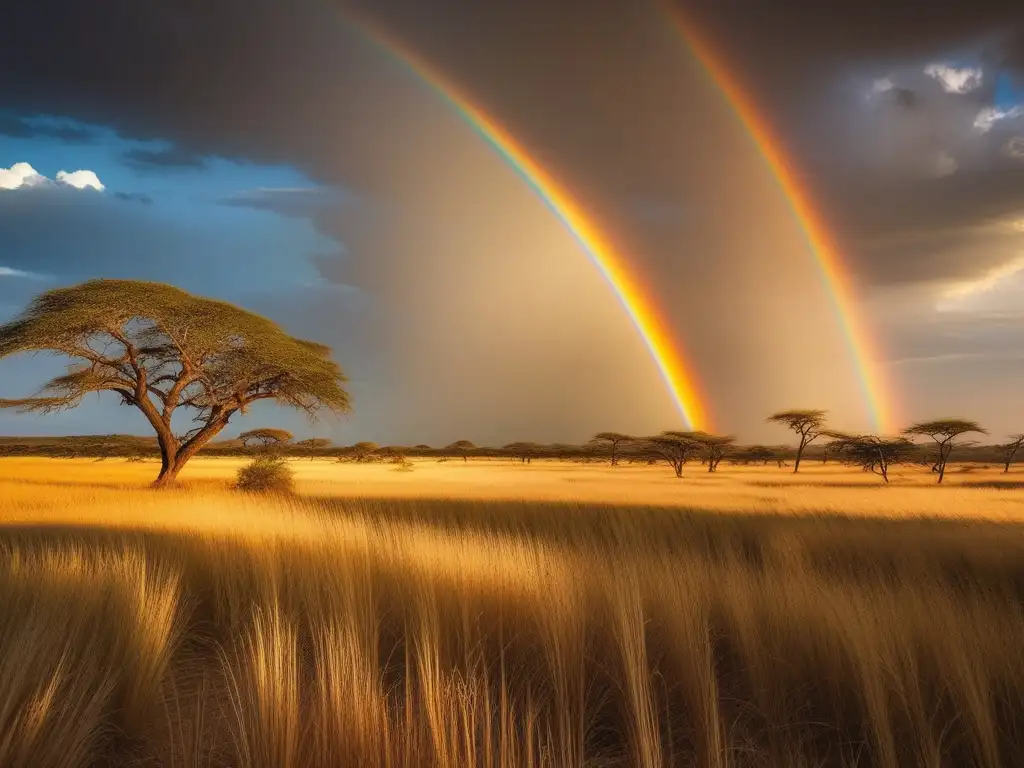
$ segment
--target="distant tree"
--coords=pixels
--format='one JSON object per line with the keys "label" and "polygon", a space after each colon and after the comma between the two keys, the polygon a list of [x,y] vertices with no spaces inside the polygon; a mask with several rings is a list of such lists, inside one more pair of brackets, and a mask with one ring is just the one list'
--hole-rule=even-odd
{"label": "distant tree", "polygon": [[617,451],[620,444],[627,443],[634,439],[630,436],[625,434],[614,432],[602,432],[597,434],[593,437],[591,442],[597,444],[607,444],[610,448],[610,460],[611,466],[618,466],[618,461]]}
{"label": "distant tree", "polygon": [[375,442],[369,441],[362,441],[354,444],[344,451],[343,455],[339,457],[339,461],[348,461],[363,462],[372,461],[374,457],[377,457],[380,450],[379,446]]}
{"label": "distant tree", "polygon": [[308,453],[311,462],[318,452],[325,450],[331,446],[331,441],[327,439],[313,437],[297,442],[296,446],[304,450]]}
{"label": "distant tree", "polygon": [[996,447],[1004,464],[1004,473],[1008,473],[1010,465],[1019,449],[1024,442],[1024,434],[1015,434],[1010,436],[1010,442],[998,445]]}
{"label": "distant tree", "polygon": [[828,444],[831,450],[842,462],[856,466],[881,476],[885,482],[889,483],[888,472],[890,467],[913,459],[916,453],[915,443],[904,437],[888,438],[872,435],[849,435],[832,433],[832,441]]}
{"label": "distant tree", "polygon": [[541,447],[535,443],[525,442],[520,441],[505,445],[502,450],[514,459],[518,459],[523,463],[527,464],[531,463],[532,459],[538,456],[541,451]]}
{"label": "distant tree", "polygon": [[736,438],[732,436],[720,436],[698,431],[690,433],[691,439],[698,443],[702,448],[704,461],[709,473],[716,472],[719,464],[732,447]]}
{"label": "distant tree", "polygon": [[683,468],[688,459],[697,454],[702,448],[702,444],[692,437],[694,433],[686,432],[668,431],[656,436],[645,438],[644,442],[652,453],[660,457],[670,464],[674,470],[677,478],[681,478],[683,474]]}
{"label": "distant tree", "polygon": [[264,452],[271,452],[282,448],[293,439],[292,433],[287,430],[275,428],[257,428],[240,433],[238,438],[245,447],[250,449],[254,447]]}
{"label": "distant tree", "polygon": [[768,461],[774,458],[775,452],[769,447],[761,445],[754,445],[747,448],[743,455],[751,461],[757,462],[760,461],[763,465],[767,465]]}
{"label": "distant tree", "polygon": [[767,418],[767,422],[783,425],[797,434],[799,438],[799,443],[796,453],[794,468],[794,474],[798,471],[805,448],[824,432],[826,410],[814,410],[793,410],[778,412]]}
{"label": "distant tree", "polygon": [[[271,321],[227,303],[198,297],[166,284],[126,280],[93,280],[76,286],[51,290],[39,295],[21,315],[0,327],[0,358],[20,353],[47,352],[66,356],[74,361],[66,374],[51,379],[32,398],[0,400],[0,406],[28,412],[51,412],[76,407],[87,393],[112,392],[122,403],[139,409],[157,434],[162,466],[155,485],[159,487],[171,483],[189,459],[225,427],[233,415],[262,400],[272,400],[301,410],[311,417],[323,412],[343,413],[350,410],[349,396],[343,386],[346,380],[326,346],[292,337]],[[182,437],[174,434],[171,419],[179,408],[191,410],[197,426]]]}
{"label": "distant tree", "polygon": [[460,440],[451,444],[444,449],[448,455],[462,457],[464,462],[468,461],[468,453],[476,449],[475,444],[468,440]]}
{"label": "distant tree", "polygon": [[906,428],[902,434],[911,437],[918,436],[931,438],[936,445],[936,453],[933,471],[938,472],[938,484],[943,481],[948,460],[954,448],[972,445],[975,441],[956,441],[961,435],[973,433],[988,434],[976,421],[947,418],[937,420],[918,422]]}

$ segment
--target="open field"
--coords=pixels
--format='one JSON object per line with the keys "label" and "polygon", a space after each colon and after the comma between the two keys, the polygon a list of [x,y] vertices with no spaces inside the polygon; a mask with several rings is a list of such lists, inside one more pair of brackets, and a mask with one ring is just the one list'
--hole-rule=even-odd
{"label": "open field", "polygon": [[[953,464],[942,487],[936,488],[935,475],[920,467],[894,467],[888,488],[874,475],[834,463],[805,462],[796,476],[790,467],[721,465],[717,473],[709,475],[698,461],[688,465],[683,479],[676,479],[668,466],[585,464],[556,461],[535,461],[528,465],[505,459],[437,462],[431,459],[413,460],[414,471],[401,473],[388,464],[339,463],[335,461],[295,459],[288,461],[296,474],[298,491],[302,496],[324,498],[401,499],[425,498],[489,501],[559,501],[608,504],[673,506],[737,513],[824,514],[896,517],[921,516],[1024,521],[1024,468],[1013,467],[1007,475],[996,465]],[[74,502],[84,498],[121,499],[121,490],[146,488],[160,468],[153,460],[134,463],[123,460],[0,458],[0,498],[18,500],[35,509],[50,508],[58,515],[79,514],[82,504],[63,502],[64,493],[70,493]],[[246,458],[199,458],[191,461],[181,476],[183,487],[194,492],[221,492],[229,489]],[[103,519],[111,513],[101,504]]]}
{"label": "open field", "polygon": [[385,466],[294,461],[300,495],[291,499],[247,497],[227,489],[239,460],[200,459],[186,469],[183,491],[149,492],[155,465],[117,460],[0,459],[0,766],[349,766],[618,768],[790,766],[1015,766],[1024,764],[1024,557],[1024,491],[967,485],[1017,479],[993,470],[953,471],[942,488],[922,469],[904,470],[887,489],[871,476],[834,465],[809,465],[795,478],[784,469],[725,467],[710,476],[696,464],[678,481],[669,468],[502,462],[418,462],[411,473]]}

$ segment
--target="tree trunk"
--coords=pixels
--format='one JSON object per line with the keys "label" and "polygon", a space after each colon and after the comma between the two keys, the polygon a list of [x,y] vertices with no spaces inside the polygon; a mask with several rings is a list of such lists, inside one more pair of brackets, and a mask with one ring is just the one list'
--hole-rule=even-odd
{"label": "tree trunk", "polygon": [[1004,474],[1008,472],[1011,461],[1012,463],[1012,458],[1010,459],[1005,461],[1004,468]]}
{"label": "tree trunk", "polygon": [[160,469],[160,473],[153,482],[153,487],[158,488],[165,488],[170,485],[173,485],[178,476],[178,472],[180,472],[185,463],[175,458],[169,462],[163,463]]}
{"label": "tree trunk", "polygon": [[156,488],[162,488],[172,484],[181,468],[177,461],[179,449],[177,442],[171,434],[158,434],[158,442],[161,458],[161,471],[152,486]]}
{"label": "tree trunk", "polygon": [[188,461],[206,444],[221,431],[227,422],[226,420],[211,423],[195,437],[180,445],[175,437],[169,434],[158,434],[158,442],[160,446],[162,463],[160,472],[152,487],[162,489],[173,485],[178,475]]}
{"label": "tree trunk", "polygon": [[794,474],[797,473],[799,468],[802,457],[804,446],[801,446],[797,453],[794,466]]}

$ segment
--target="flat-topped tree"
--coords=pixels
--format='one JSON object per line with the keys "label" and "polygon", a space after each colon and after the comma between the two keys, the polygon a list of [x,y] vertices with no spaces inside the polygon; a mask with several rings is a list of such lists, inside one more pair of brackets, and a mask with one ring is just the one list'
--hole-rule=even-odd
{"label": "flat-topped tree", "polygon": [[610,448],[610,460],[611,466],[618,466],[618,457],[617,452],[620,444],[629,442],[634,439],[630,435],[614,432],[602,432],[597,434],[592,438],[591,442],[597,444],[607,444]]}
{"label": "flat-topped tree", "polygon": [[734,445],[736,437],[728,434],[724,436],[711,434],[700,431],[689,433],[690,438],[701,446],[709,473],[715,473],[721,461]]}
{"label": "flat-topped tree", "polygon": [[773,459],[775,454],[774,450],[766,446],[760,445],[754,445],[747,448],[743,455],[753,461],[761,461],[763,466],[766,466],[769,460]]}
{"label": "flat-topped tree", "polygon": [[[191,457],[225,427],[232,416],[258,401],[271,400],[301,410],[312,418],[323,412],[345,413],[350,410],[349,396],[343,386],[347,379],[324,345],[291,337],[272,321],[227,303],[196,296],[166,284],[126,280],[93,280],[76,286],[48,291],[38,296],[20,316],[0,327],[0,358],[20,353],[46,352],[67,356],[73,361],[66,374],[50,379],[34,397],[0,401],[0,406],[28,412],[51,412],[76,407],[88,393],[110,392],[120,397],[122,404],[138,407],[157,434],[162,463],[155,486],[169,485]],[[180,408],[192,413],[196,427],[183,436],[173,434],[172,417]]]}
{"label": "flat-topped tree", "polygon": [[936,461],[932,469],[938,473],[938,484],[943,481],[947,463],[954,448],[972,445],[975,441],[957,441],[960,436],[971,433],[988,434],[977,422],[969,420],[947,418],[935,420],[918,422],[906,428],[902,434],[911,437],[920,436],[929,438],[935,442],[937,451]]}
{"label": "flat-topped tree", "polygon": [[329,439],[313,437],[299,441],[294,445],[307,451],[311,462],[315,457],[317,452],[325,450],[333,444]]}
{"label": "flat-topped tree", "polygon": [[843,463],[858,466],[865,471],[880,475],[885,483],[889,483],[888,472],[891,467],[911,460],[915,455],[917,446],[905,437],[885,437],[873,435],[850,435],[834,432],[828,447]]}
{"label": "flat-topped tree", "polygon": [[501,449],[512,457],[511,458],[520,460],[523,464],[530,464],[533,458],[539,456],[542,449],[537,443],[517,441],[506,445]]}
{"label": "flat-topped tree", "polygon": [[690,432],[668,431],[656,436],[644,438],[644,442],[649,448],[650,452],[660,457],[670,464],[674,470],[677,478],[681,478],[683,474],[683,468],[688,459],[699,453],[703,446],[695,437],[696,433]]}
{"label": "flat-topped tree", "polygon": [[1024,443],[1024,434],[1015,434],[1010,436],[1010,442],[995,446],[999,452],[1004,464],[1004,473],[1008,473],[1010,465],[1018,451]]}
{"label": "flat-topped tree", "polygon": [[256,446],[266,452],[282,447],[293,439],[293,434],[287,430],[276,428],[257,428],[240,433],[239,439],[247,449]]}
{"label": "flat-topped tree", "polygon": [[798,472],[802,456],[806,447],[820,436],[825,433],[825,421],[826,411],[817,409],[810,409],[806,410],[791,410],[779,412],[767,418],[766,422],[783,425],[796,433],[799,438],[799,443],[796,453],[794,468],[794,473]]}
{"label": "flat-topped tree", "polygon": [[477,446],[469,440],[459,440],[449,445],[444,449],[445,453],[456,456],[461,456],[466,463],[468,460],[468,453],[476,449]]}

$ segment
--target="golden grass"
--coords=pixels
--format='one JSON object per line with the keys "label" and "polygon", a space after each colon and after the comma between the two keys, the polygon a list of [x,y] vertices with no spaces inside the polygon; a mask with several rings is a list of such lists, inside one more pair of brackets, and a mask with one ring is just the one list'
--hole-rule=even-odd
{"label": "golden grass", "polygon": [[301,495],[289,501],[250,497],[225,491],[237,462],[198,461],[181,492],[157,493],[143,487],[153,467],[122,462],[10,459],[0,466],[0,766],[359,766],[615,768],[802,766],[1015,766],[1024,764],[1024,529],[1016,522],[1021,492],[963,486],[964,479],[1002,479],[982,470],[952,477],[960,483],[937,489],[907,473],[896,488],[876,487],[859,474],[826,465],[795,479],[778,469],[729,469],[676,481],[666,468],[417,464],[414,472],[295,461]]}

